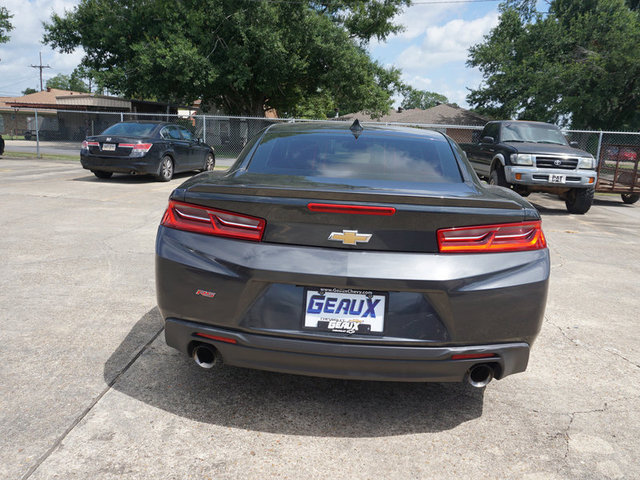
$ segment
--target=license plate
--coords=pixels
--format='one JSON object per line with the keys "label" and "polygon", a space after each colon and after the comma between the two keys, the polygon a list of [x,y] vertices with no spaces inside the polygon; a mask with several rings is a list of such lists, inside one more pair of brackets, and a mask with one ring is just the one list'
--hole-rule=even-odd
{"label": "license plate", "polygon": [[387,295],[368,291],[345,289],[305,289],[304,328],[318,331],[351,334],[382,335],[384,331],[384,323],[387,299]]}
{"label": "license plate", "polygon": [[566,181],[566,175],[563,175],[553,174],[549,176],[549,179],[550,183],[557,183],[564,184]]}
{"label": "license plate", "polygon": [[104,143],[102,146],[102,150],[105,151],[115,151],[116,149],[116,144],[114,144]]}

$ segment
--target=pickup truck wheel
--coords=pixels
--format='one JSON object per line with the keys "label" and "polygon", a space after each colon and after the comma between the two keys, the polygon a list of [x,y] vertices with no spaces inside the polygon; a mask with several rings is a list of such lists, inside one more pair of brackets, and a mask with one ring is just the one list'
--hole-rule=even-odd
{"label": "pickup truck wheel", "polygon": [[621,194],[622,200],[625,204],[633,204],[640,200],[640,194]]}
{"label": "pickup truck wheel", "polygon": [[506,180],[503,170],[500,168],[496,168],[491,172],[489,182],[490,185],[495,185],[505,187],[510,187]]}
{"label": "pickup truck wheel", "polygon": [[582,189],[573,189],[568,192],[567,193],[565,200],[566,207],[568,212],[574,214],[584,214],[589,210],[593,202],[594,194],[594,188],[584,188]]}

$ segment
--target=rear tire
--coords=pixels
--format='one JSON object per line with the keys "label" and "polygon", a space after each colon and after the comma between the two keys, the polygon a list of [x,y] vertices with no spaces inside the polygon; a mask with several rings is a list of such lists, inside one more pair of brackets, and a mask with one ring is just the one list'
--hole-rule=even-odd
{"label": "rear tire", "polygon": [[165,155],[162,160],[160,167],[160,171],[157,177],[158,181],[167,182],[171,180],[173,176],[174,170],[174,166],[172,158],[168,155]]}
{"label": "rear tire", "polygon": [[491,171],[489,182],[490,185],[495,185],[503,187],[510,187],[506,180],[504,173],[504,171],[499,167]]}
{"label": "rear tire", "polygon": [[215,167],[215,159],[213,155],[214,154],[208,153],[205,162],[204,166],[203,171],[213,171]]}
{"label": "rear tire", "polygon": [[594,194],[594,188],[585,188],[583,189],[573,189],[567,192],[565,200],[566,207],[568,212],[574,214],[584,214],[589,210],[593,202]]}
{"label": "rear tire", "polygon": [[633,204],[640,200],[640,194],[632,194],[634,193],[629,194],[625,193],[626,194],[621,194],[622,201],[626,204]]}
{"label": "rear tire", "polygon": [[112,177],[113,173],[114,172],[96,171],[92,171],[92,172],[97,178],[102,179],[108,179]]}

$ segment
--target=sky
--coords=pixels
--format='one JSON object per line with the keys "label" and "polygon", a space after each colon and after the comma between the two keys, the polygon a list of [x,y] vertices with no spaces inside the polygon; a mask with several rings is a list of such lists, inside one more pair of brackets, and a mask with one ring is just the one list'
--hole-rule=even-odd
{"label": "sky", "polygon": [[[466,96],[469,88],[477,88],[482,79],[480,72],[466,67],[467,49],[481,40],[498,22],[498,1],[488,0],[414,0],[414,4],[396,18],[396,23],[403,25],[405,30],[382,43],[374,42],[368,47],[372,57],[387,66],[394,65],[402,70],[404,81],[417,89],[434,91],[445,95],[451,101],[467,108]],[[43,64],[53,67],[43,71],[44,82],[57,74],[70,74],[81,61],[82,51],[77,51],[72,54],[62,54],[54,51],[41,43],[43,34],[42,22],[48,20],[53,12],[62,15],[66,9],[70,11],[79,0],[0,0],[0,5],[4,5],[14,16],[11,20],[15,28],[10,33],[9,43],[0,45],[0,96],[18,96],[28,87],[39,89],[39,71],[29,65],[38,65],[41,51]]]}

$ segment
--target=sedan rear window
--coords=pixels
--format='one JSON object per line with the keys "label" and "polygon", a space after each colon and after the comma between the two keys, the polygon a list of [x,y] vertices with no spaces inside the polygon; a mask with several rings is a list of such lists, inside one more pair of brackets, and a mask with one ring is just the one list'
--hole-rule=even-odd
{"label": "sedan rear window", "polygon": [[124,135],[134,137],[145,137],[150,135],[153,130],[157,127],[157,124],[125,123],[119,123],[111,126],[102,132],[102,135]]}
{"label": "sedan rear window", "polygon": [[256,173],[334,178],[351,178],[411,182],[436,182],[457,183],[463,180],[450,145],[444,138],[416,137],[388,134],[370,133],[366,131],[357,138],[349,132],[343,133],[334,132],[328,133],[268,133],[256,150],[247,170]]}

